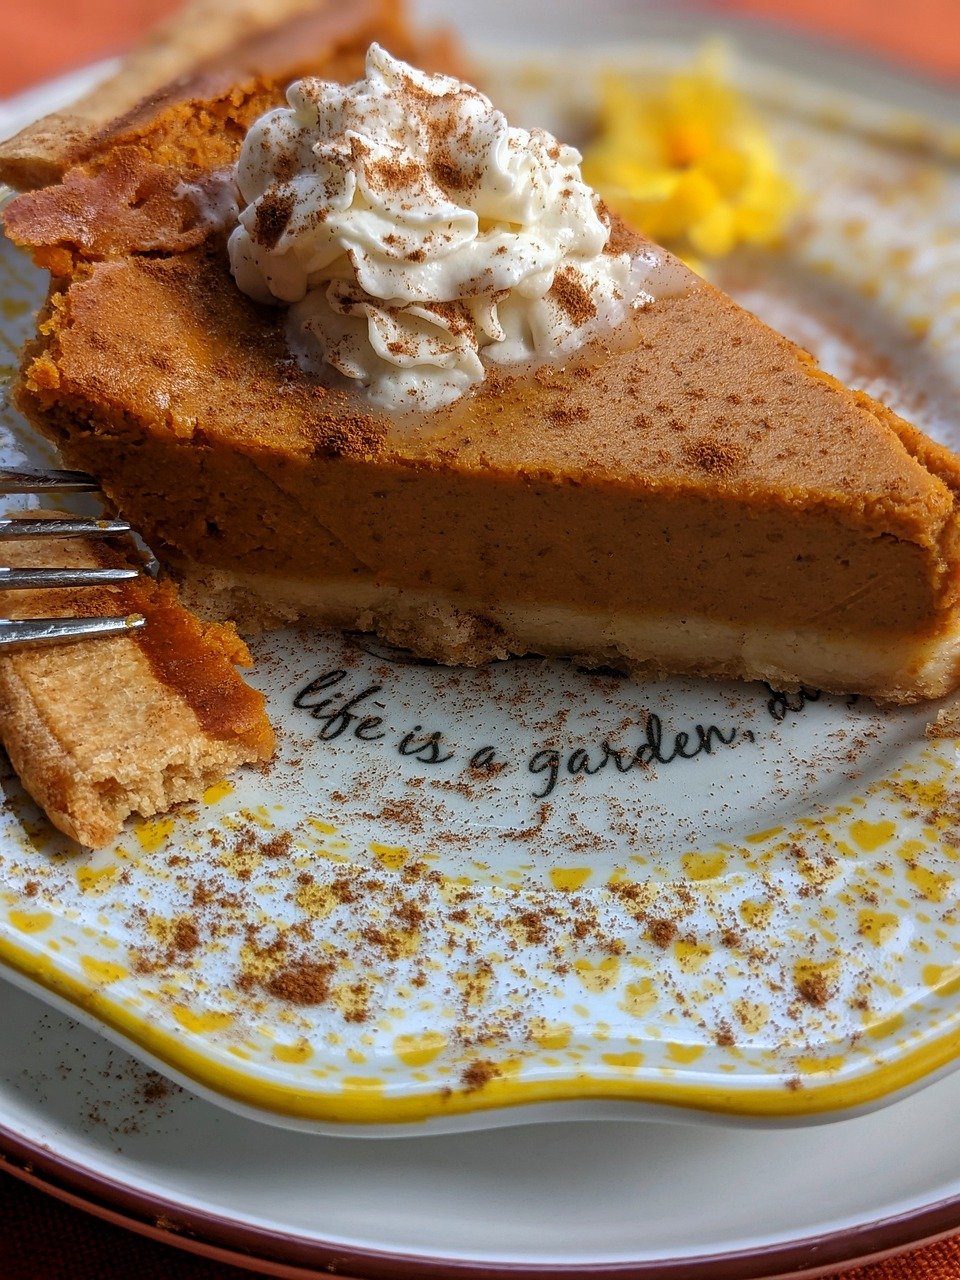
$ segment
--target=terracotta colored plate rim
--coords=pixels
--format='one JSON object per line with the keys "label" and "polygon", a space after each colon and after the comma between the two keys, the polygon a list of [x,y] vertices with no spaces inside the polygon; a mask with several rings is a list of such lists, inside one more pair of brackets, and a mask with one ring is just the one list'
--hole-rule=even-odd
{"label": "terracotta colored plate rim", "polygon": [[256,1270],[283,1280],[305,1280],[337,1274],[344,1280],[438,1280],[450,1276],[462,1280],[555,1280],[560,1277],[616,1278],[620,1280],[790,1280],[821,1275],[837,1268],[866,1263],[949,1236],[960,1227],[960,1195],[913,1210],[826,1235],[715,1255],[610,1264],[497,1264],[358,1248],[253,1225],[146,1194],[72,1162],[0,1125],[0,1169],[63,1201],[118,1226],[215,1261]]}

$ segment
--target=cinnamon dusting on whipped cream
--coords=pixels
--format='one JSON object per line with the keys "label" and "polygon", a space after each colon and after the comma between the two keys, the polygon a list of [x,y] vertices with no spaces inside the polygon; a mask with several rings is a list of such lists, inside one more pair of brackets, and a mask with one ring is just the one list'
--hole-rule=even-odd
{"label": "cinnamon dusting on whipped cream", "polygon": [[368,53],[365,79],[348,86],[308,78],[290,87],[287,107],[271,111],[253,125],[244,143],[236,173],[243,209],[230,241],[231,266],[239,288],[259,301],[289,304],[288,341],[302,367],[328,379],[332,371],[363,389],[369,402],[390,411],[429,410],[448,404],[485,378],[490,365],[534,364],[569,354],[649,301],[662,260],[657,250],[611,253],[610,219],[579,173],[580,154],[542,130],[514,129],[481,92],[450,77],[426,75],[373,45]]}

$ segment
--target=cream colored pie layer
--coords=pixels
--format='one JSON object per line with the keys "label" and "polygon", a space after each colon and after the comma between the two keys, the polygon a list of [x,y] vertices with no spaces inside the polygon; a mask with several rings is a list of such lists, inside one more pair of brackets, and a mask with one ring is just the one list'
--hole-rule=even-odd
{"label": "cream colored pie layer", "polygon": [[581,610],[557,604],[489,603],[463,595],[411,589],[356,580],[313,582],[279,576],[213,570],[191,563],[183,568],[185,593],[206,611],[236,619],[244,630],[306,620],[375,633],[388,641],[449,665],[476,665],[525,653],[568,654],[587,665],[607,665],[636,674],[666,671],[734,679],[763,680],[782,690],[803,684],[835,692],[857,692],[886,701],[905,703],[943,696],[956,683],[960,669],[960,628],[931,636],[848,636],[775,626],[746,628],[706,617],[673,615],[646,616]]}

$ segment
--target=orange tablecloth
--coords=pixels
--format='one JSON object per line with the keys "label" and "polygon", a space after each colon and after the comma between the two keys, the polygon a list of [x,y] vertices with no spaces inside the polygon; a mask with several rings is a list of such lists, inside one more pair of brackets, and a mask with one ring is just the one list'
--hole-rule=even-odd
{"label": "orange tablecloth", "polygon": [[[787,23],[857,45],[894,60],[923,68],[939,77],[960,78],[960,0],[701,0],[702,6],[757,16],[781,24]],[[51,0],[41,8],[24,0],[5,0],[0,47],[0,98],[48,77],[122,50],[148,23],[176,9],[178,0]]]}
{"label": "orange tablecloth", "polygon": [[[72,1210],[7,1177],[0,1179],[0,1275],[6,1280],[97,1280],[131,1276],[143,1280],[239,1280],[252,1273],[198,1259],[126,1233]],[[716,8],[789,24],[854,44],[943,78],[960,78],[960,0],[713,0]],[[36,4],[7,5],[0,45],[0,98],[56,74],[121,50],[151,21],[170,12],[179,0],[70,0],[59,5],[48,3],[41,23]],[[960,1237],[868,1267],[839,1273],[835,1280],[960,1280]]]}

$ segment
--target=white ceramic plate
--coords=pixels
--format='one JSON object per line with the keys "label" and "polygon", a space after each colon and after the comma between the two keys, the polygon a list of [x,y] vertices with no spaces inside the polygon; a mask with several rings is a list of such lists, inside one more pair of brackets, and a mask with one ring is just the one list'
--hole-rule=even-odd
{"label": "white ceramic plate", "polygon": [[338,1274],[410,1280],[461,1275],[467,1280],[524,1275],[529,1280],[568,1275],[667,1280],[733,1280],[792,1275],[871,1256],[960,1226],[960,1161],[953,1118],[960,1106],[960,1074],[955,1074],[891,1107],[831,1126],[774,1132],[703,1125],[566,1123],[440,1137],[364,1142],[294,1132],[249,1121],[164,1084],[102,1038],[6,984],[0,986],[3,1047],[0,1057],[0,1149],[9,1167],[116,1220],[181,1245],[273,1269],[298,1266],[317,1276],[334,1262]]}
{"label": "white ceramic plate", "polygon": [[[665,1105],[754,1123],[819,1118],[888,1101],[947,1067],[958,1053],[960,920],[955,911],[956,743],[924,737],[932,710],[878,711],[872,704],[696,681],[634,682],[538,659],[458,671],[412,661],[367,639],[319,633],[258,639],[256,675],[282,738],[278,759],[267,773],[247,773],[174,817],[132,825],[112,848],[91,856],[48,830],[11,778],[0,828],[0,960],[16,979],[42,989],[208,1097],[279,1123],[324,1131],[452,1130],[548,1117],[647,1116]],[[960,343],[957,301],[944,292],[944,255],[905,256],[899,238],[904,217],[934,245],[960,189],[943,161],[863,138],[853,126],[825,128],[782,106],[770,115],[799,182],[810,192],[804,223],[780,259],[744,256],[722,265],[722,278],[818,351],[830,368],[871,386],[928,428],[955,439],[952,405]],[[548,82],[499,70],[500,89],[523,117],[584,111],[595,76],[586,69],[579,83],[553,58]],[[4,338],[14,351],[29,334],[45,278],[3,247]],[[10,415],[5,457],[46,458],[31,432]],[[853,266],[846,250],[854,201],[862,214]],[[818,254],[840,279],[808,272]],[[888,286],[869,304],[870,271]],[[930,314],[923,342],[905,331]],[[902,289],[889,290],[888,256]]]}
{"label": "white ceramic plate", "polygon": [[[679,683],[642,688],[530,662],[452,676],[330,639],[306,651],[292,642],[261,666],[276,710],[290,727],[284,763],[265,785],[255,777],[172,830],[149,825],[96,862],[45,841],[17,796],[4,850],[8,883],[23,890],[7,905],[6,962],[32,987],[40,980],[110,1034],[123,1034],[168,1071],[246,1109],[275,1106],[278,1089],[300,1095],[287,1122],[364,1124],[397,1112],[439,1123],[463,1100],[458,1122],[537,1118],[545,1109],[478,1111],[490,1102],[593,1094],[767,1113],[783,1118],[865,1105],[929,1079],[953,1056],[952,854],[956,851],[926,817],[952,779],[955,747],[921,737],[925,716],[813,701],[779,719],[783,706],[762,691]],[[956,1089],[955,1076],[875,1116],[825,1130],[756,1133],[581,1124],[375,1148],[259,1128],[183,1094],[168,1104],[185,1110],[178,1134],[147,1108],[143,1134],[124,1133],[124,1085],[87,1111],[94,1087],[85,1075],[73,1079],[83,1102],[50,1118],[51,1097],[59,1108],[70,1090],[50,1089],[42,1100],[23,1092],[27,1076],[38,1076],[36,1020],[46,1018],[65,1072],[78,1037],[88,1055],[117,1053],[31,1001],[4,988],[11,1025],[22,1027],[1,1109],[7,1152],[36,1162],[40,1143],[54,1147],[46,1174],[98,1201],[124,1207],[135,1219],[151,1207],[189,1222],[204,1238],[318,1265],[338,1253],[373,1275],[381,1250],[399,1266],[628,1268],[657,1275],[778,1274],[816,1261],[843,1260],[953,1226],[959,1173],[948,1159],[936,1118]],[[700,875],[694,920],[624,974],[618,935],[634,959],[645,949],[636,922],[604,920],[605,940],[572,960],[576,997],[534,1007],[544,1043],[518,1067],[503,1028],[477,1053],[478,1009],[470,1007],[466,1034],[437,1045],[436,1002],[426,1027],[388,1026],[390,1056],[366,1023],[331,1047],[330,1023],[267,1000],[255,1024],[237,1026],[230,984],[203,955],[202,986],[193,963],[163,974],[159,1001],[131,980],[132,902],[115,895],[149,889],[158,909],[151,914],[170,920],[196,875],[169,861],[185,842],[207,875],[218,837],[217,871],[274,909],[292,886],[257,846],[264,822],[295,830],[295,852],[311,867],[349,856],[357,874],[381,878],[433,848],[437,831],[452,837],[433,866],[450,880],[466,877],[484,909],[521,886],[521,893],[578,894],[582,919],[593,895],[605,910],[612,896],[603,887],[625,858],[644,858],[660,893]],[[865,896],[813,959],[829,987],[843,993],[826,1004],[795,1003],[797,964],[812,957],[780,949],[774,963],[793,984],[795,1012],[814,1051],[783,1030],[795,1021],[749,985],[758,976],[745,967],[723,994],[703,981],[723,918],[761,883],[771,892],[780,924],[868,881],[884,861],[900,887],[893,921],[861,918]],[[864,307],[847,280],[796,302],[797,273],[788,264],[773,285],[748,259],[730,278],[755,304],[804,327],[838,371],[864,353],[835,320],[844,306],[878,357],[905,346],[893,312]],[[619,731],[648,735],[652,714],[696,740],[695,724],[738,730],[722,751],[616,777],[624,791],[604,787],[611,770],[589,779],[569,772],[570,754]],[[282,704],[310,678],[336,666],[348,673],[336,688],[381,686],[388,748],[345,741],[316,742],[322,722]],[[711,1013],[710,1034],[693,1034],[696,1019],[651,1015],[646,977],[660,970]],[[457,748],[446,774],[421,770],[391,753],[416,722]],[[874,363],[891,396],[916,400],[910,369],[936,370],[936,385],[950,388],[943,348],[912,351],[905,365]],[[455,774],[476,747],[497,743],[507,768],[463,789]],[[726,1056],[714,1041],[736,998],[744,1002],[740,1053]],[[854,1174],[911,1134],[908,1160],[883,1160],[889,1185]],[[470,1059],[502,1071],[484,1089],[467,1088]],[[859,983],[871,981],[868,1023],[878,1032],[864,1038]],[[926,408],[933,429],[948,427],[933,396]],[[764,946],[777,945],[782,930],[760,923]],[[151,923],[157,951],[169,947],[163,923]],[[645,1114],[637,1102],[610,1103],[620,1114]],[[344,1197],[332,1199],[327,1173],[333,1165]],[[247,1143],[258,1152],[248,1171],[237,1155]],[[582,1100],[559,1104],[568,1117],[585,1114]],[[587,828],[570,848],[571,814]],[[227,945],[223,974],[243,959]],[[330,904],[323,883],[311,921]],[[838,971],[831,950],[856,952]]]}

